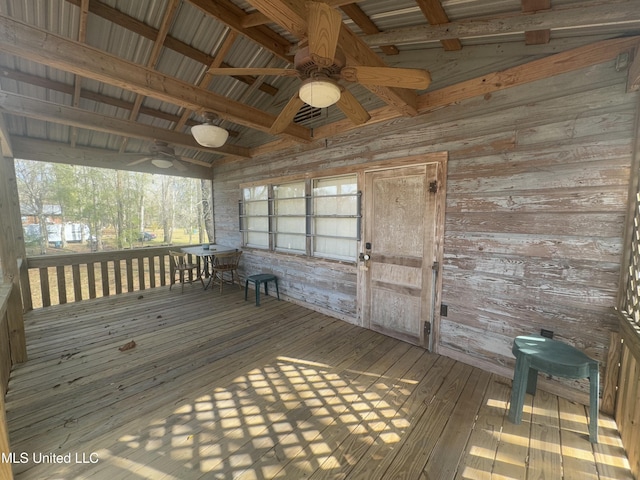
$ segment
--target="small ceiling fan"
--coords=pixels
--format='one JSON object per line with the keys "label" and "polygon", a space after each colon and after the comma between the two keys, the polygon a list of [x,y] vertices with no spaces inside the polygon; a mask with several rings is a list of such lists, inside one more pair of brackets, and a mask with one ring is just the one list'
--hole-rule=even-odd
{"label": "small ceiling fan", "polygon": [[181,171],[185,171],[187,168],[181,161],[179,156],[175,154],[175,150],[167,142],[156,140],[149,150],[151,155],[131,162],[127,165],[130,166],[136,165],[146,161],[150,161],[155,166],[159,168],[165,169],[173,167]]}
{"label": "small ceiling fan", "polygon": [[318,2],[307,2],[308,39],[300,43],[294,58],[294,69],[266,68],[212,68],[207,72],[217,75],[259,75],[292,76],[300,78],[302,83],[298,91],[286,105],[271,127],[270,133],[276,134],[285,130],[304,103],[320,108],[336,104],[355,125],[365,123],[370,117],[368,113],[351,93],[339,84],[338,79],[370,86],[376,86],[415,89],[426,89],[431,81],[429,72],[421,69],[367,66],[347,66],[345,57],[338,47],[338,39],[342,23],[342,15],[326,3]]}

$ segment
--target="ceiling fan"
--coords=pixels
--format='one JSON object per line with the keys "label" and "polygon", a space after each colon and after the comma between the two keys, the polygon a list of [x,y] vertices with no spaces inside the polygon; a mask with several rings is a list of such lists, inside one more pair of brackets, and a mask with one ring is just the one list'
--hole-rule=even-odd
{"label": "ceiling fan", "polygon": [[285,130],[304,103],[320,108],[336,104],[351,121],[358,125],[366,122],[370,117],[368,113],[351,93],[337,82],[343,80],[369,86],[376,86],[415,89],[426,89],[431,81],[429,72],[421,69],[367,66],[348,66],[344,55],[338,47],[338,40],[342,23],[342,15],[326,3],[318,2],[307,2],[308,38],[299,44],[294,60],[294,69],[266,68],[211,68],[208,73],[219,75],[260,75],[293,76],[300,78],[302,83],[298,91],[286,105],[271,127],[270,133],[277,134]]}
{"label": "ceiling fan", "polygon": [[134,161],[129,163],[128,166],[136,165],[146,161],[150,161],[155,166],[159,168],[165,169],[173,167],[181,171],[187,170],[187,168],[181,161],[179,156],[175,154],[175,150],[167,142],[156,140],[149,150],[151,155]]}

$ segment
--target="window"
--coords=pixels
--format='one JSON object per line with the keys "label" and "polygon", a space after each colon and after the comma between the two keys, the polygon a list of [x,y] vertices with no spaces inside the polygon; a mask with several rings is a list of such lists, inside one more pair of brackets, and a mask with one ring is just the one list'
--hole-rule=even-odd
{"label": "window", "polygon": [[265,247],[269,247],[269,204],[268,187],[264,185],[243,189],[243,201],[244,211],[240,213],[243,218],[242,229],[244,232],[244,242],[246,246]]}
{"label": "window", "polygon": [[282,184],[253,186],[243,188],[240,209],[240,227],[246,246],[333,259],[355,261],[357,254],[357,244],[360,227],[360,195],[357,189],[357,175],[344,176],[305,180]]}
{"label": "window", "polygon": [[281,251],[289,251],[299,253],[306,253],[306,214],[305,181],[300,182],[274,186],[273,190],[274,194],[274,225],[275,249]]}
{"label": "window", "polygon": [[320,179],[314,180],[313,189],[313,255],[331,258],[352,260],[356,258],[358,225],[358,199],[356,178],[354,174],[353,176]]}

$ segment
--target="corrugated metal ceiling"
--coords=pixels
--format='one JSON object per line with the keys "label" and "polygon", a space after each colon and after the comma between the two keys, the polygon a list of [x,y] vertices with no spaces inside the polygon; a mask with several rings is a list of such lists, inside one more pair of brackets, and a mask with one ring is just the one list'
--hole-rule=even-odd
{"label": "corrugated metal ceiling", "polygon": [[[181,1],[169,31],[172,41],[199,51],[199,60],[189,58],[166,44],[153,68],[160,72],[193,85],[200,83],[208,67],[203,59],[212,60],[230,33],[230,28],[187,1]],[[60,104],[72,106],[75,75],[0,52],[0,68],[5,71],[0,80],[1,90]],[[77,41],[80,28],[80,0],[1,0],[0,14]],[[258,78],[252,86],[227,76],[218,76],[205,88],[215,93],[277,116],[297,88],[299,79],[273,76]],[[155,41],[94,13],[89,13],[86,44],[136,64],[147,66]],[[427,24],[426,19],[414,0],[365,0],[356,3],[382,32]],[[131,110],[118,102],[133,103],[138,95],[130,91],[87,78],[81,78],[81,87],[89,94],[80,99],[79,108],[110,117],[129,119]],[[91,0],[92,5],[106,6],[129,24],[153,31],[161,26],[169,0],[104,0],[100,3]],[[521,12],[521,2],[516,0],[442,0],[441,4],[452,23],[481,18],[491,18]],[[231,67],[290,67],[287,62],[240,34],[223,61]],[[64,143],[70,142],[72,128],[46,121],[10,115],[6,120],[11,135],[26,136]],[[147,96],[142,103],[143,108],[170,114],[173,120],[141,112],[137,118],[138,122],[169,130],[173,129],[184,108]],[[399,46],[398,60],[388,57],[392,65],[418,68],[431,68],[419,64],[421,56],[416,51],[424,52],[425,64],[430,52],[442,50],[439,42],[430,41],[419,44]],[[253,147],[275,140],[273,136],[229,121],[220,121],[222,126],[234,132],[228,143]],[[121,148],[123,136],[78,128],[77,145],[106,148],[116,151]],[[562,29],[552,31],[551,38],[557,40],[583,35],[620,35],[620,27],[595,26],[578,31]],[[523,32],[489,37],[462,39],[463,46],[502,42],[517,42],[525,50]],[[367,110],[384,105],[381,100],[366,89],[357,85],[347,85],[349,89]],[[317,119],[312,120],[309,125],[315,126],[345,118],[337,107],[330,107]],[[177,149],[178,153],[211,162],[219,155],[185,149]],[[148,149],[149,141],[130,139],[126,146],[126,152],[143,152]],[[557,8],[585,4],[578,0],[553,0],[552,7]],[[278,26],[269,23],[270,28],[293,43],[298,39]],[[360,36],[364,32],[343,12],[343,22]],[[248,13],[256,11],[249,2],[236,0],[232,3]],[[55,88],[34,82],[35,78],[45,79],[61,87]],[[200,112],[192,112],[189,120],[199,122],[204,120]],[[434,78],[434,86],[441,87],[447,84],[447,78]],[[263,82],[275,90],[269,94],[257,87]],[[111,97],[112,105],[97,100],[95,95]],[[29,74],[31,81],[15,81],[20,74]],[[630,26],[629,33],[637,32],[636,24]],[[188,132],[190,127],[186,126],[181,131]],[[447,70],[434,68],[433,72]]]}

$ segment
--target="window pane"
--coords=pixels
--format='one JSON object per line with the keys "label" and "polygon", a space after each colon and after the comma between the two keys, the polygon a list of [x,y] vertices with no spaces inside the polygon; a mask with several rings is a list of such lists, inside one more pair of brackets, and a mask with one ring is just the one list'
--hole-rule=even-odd
{"label": "window pane", "polygon": [[330,258],[353,260],[357,257],[357,218],[358,214],[357,207],[357,180],[355,175],[340,177],[319,179],[314,182],[313,195],[313,211],[314,219],[313,226],[314,232],[313,251],[314,255]]}
{"label": "window pane", "polygon": [[244,209],[244,226],[245,244],[258,247],[268,247],[269,243],[268,196],[268,186],[256,186],[243,189]]}
{"label": "window pane", "polygon": [[274,197],[275,233],[275,248],[279,250],[292,251],[306,253],[306,215],[305,182],[299,182],[274,186]]}
{"label": "window pane", "polygon": [[353,260],[356,256],[357,243],[356,240],[346,240],[324,237],[314,237],[314,243],[315,249],[314,254],[328,258],[348,260]]}

